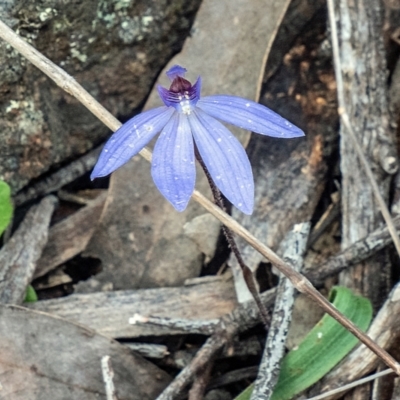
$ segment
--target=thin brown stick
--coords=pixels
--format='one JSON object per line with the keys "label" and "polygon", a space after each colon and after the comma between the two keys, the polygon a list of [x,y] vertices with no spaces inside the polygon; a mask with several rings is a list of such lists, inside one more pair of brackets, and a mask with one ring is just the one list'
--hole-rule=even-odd
{"label": "thin brown stick", "polygon": [[[201,206],[234,232],[243,238],[256,250],[265,257],[290,280],[297,290],[307,295],[323,308],[323,310],[339,322],[379,357],[400,376],[400,364],[384,350],[378,346],[354,324],[334,308],[312,285],[308,279],[296,272],[270,249],[258,240],[242,226],[195,189],[192,196]],[[115,132],[122,124],[92,97],[89,93],[64,71],[49,60],[21,38],[11,29],[0,20],[0,37],[5,40],[54,81],[59,86],[78,100],[108,127]],[[146,160],[151,161],[151,152],[145,148],[140,153]]]}
{"label": "thin brown stick", "polygon": [[[400,376],[400,365],[384,350],[376,346],[374,342],[349,320],[345,317],[329,303],[327,299],[323,296],[314,288],[309,280],[299,273],[295,271],[289,266],[269,248],[259,241],[248,231],[236,221],[213,204],[209,202],[204,201],[201,203],[204,208],[244,239],[256,250],[270,261],[281,272],[289,278],[298,291],[307,295],[321,306],[325,312],[334,318],[376,354],[391,368]],[[199,192],[195,192],[192,197],[206,199]]]}
{"label": "thin brown stick", "polygon": [[343,83],[341,62],[339,52],[339,47],[334,5],[333,0],[327,0],[330,27],[331,31],[331,37],[337,89],[338,105],[338,113],[343,124],[346,128],[353,145],[370,183],[377,201],[383,217],[387,225],[398,254],[400,257],[400,239],[395,228],[394,223],[386,203],[381,194],[377,183],[372,171],[360,145],[351,124],[346,108],[346,104],[344,94],[344,87]]}
{"label": "thin brown stick", "polygon": [[175,378],[173,382],[161,393],[157,400],[173,400],[192,379],[198,372],[205,368],[208,362],[215,357],[227,341],[226,336],[215,334],[209,338],[200,350],[199,350],[189,366],[185,367]]}
{"label": "thin brown stick", "polygon": [[30,187],[19,192],[14,198],[14,205],[17,207],[25,203],[34,199],[56,191],[65,185],[71,182],[84,174],[93,168],[97,160],[101,150],[101,147],[99,146],[83,156],[67,165],[66,167],[60,169],[54,173]]}
{"label": "thin brown stick", "polygon": [[[217,326],[213,334],[196,354],[191,363],[183,369],[156,400],[171,400],[177,397],[192,380],[195,375],[207,364],[208,360],[216,356],[222,347],[232,342],[234,337],[250,329],[259,323],[260,318],[258,307],[256,307],[254,301],[250,301],[239,304],[237,308],[230,313],[221,317]],[[268,308],[272,307],[275,297],[276,290],[272,289],[261,294],[262,301]]]}
{"label": "thin brown stick", "polygon": [[[314,286],[318,286],[323,285],[323,283],[327,277],[334,275],[351,266],[365,260],[387,246],[392,242],[390,234],[386,225],[383,224],[364,238],[357,241],[344,250],[325,261],[320,264],[312,264],[303,269],[303,274],[312,282]],[[400,216],[397,216],[393,221],[397,229],[400,229]]]}
{"label": "thin brown stick", "polygon": [[206,365],[203,369],[198,375],[193,384],[192,387],[189,392],[188,400],[198,400],[203,399],[205,391],[210,379],[211,373],[212,368],[214,363],[212,358]]}
{"label": "thin brown stick", "polygon": [[[223,224],[222,230],[230,248],[235,256],[242,271],[243,277],[248,289],[253,297],[259,309],[261,317],[265,327],[269,324],[269,316],[268,311],[260,298],[256,281],[252,271],[244,261],[234,238],[233,232]],[[205,164],[196,148],[195,151],[196,157],[204,172],[212,192],[215,202],[224,212],[225,210],[224,202],[220,191],[214,182]]]}

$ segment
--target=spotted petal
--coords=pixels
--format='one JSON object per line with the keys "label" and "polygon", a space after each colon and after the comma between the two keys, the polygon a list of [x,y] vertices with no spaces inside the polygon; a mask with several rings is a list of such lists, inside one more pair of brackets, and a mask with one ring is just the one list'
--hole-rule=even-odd
{"label": "spotted petal", "polygon": [[197,108],[188,118],[197,147],[202,158],[216,185],[230,202],[240,210],[246,214],[251,214],[253,210],[254,198],[254,184],[251,166],[246,153],[244,149],[240,143],[226,127],[216,120]]}
{"label": "spotted petal", "polygon": [[186,115],[182,114],[176,113],[170,120],[164,128],[157,141],[153,152],[151,173],[156,186],[163,195],[174,207],[177,211],[183,211],[186,207],[194,189],[196,173],[195,168],[194,149],[193,140],[190,127]]}
{"label": "spotted petal", "polygon": [[258,103],[235,96],[225,95],[214,95],[202,98],[197,102],[197,106],[210,115],[225,122],[232,124],[247,130],[261,134],[279,138],[291,138],[304,136],[304,132],[300,129],[268,108]]}
{"label": "spotted petal", "polygon": [[174,108],[160,107],[142,113],[129,120],[118,129],[110,138],[105,145],[91,175],[91,179],[107,175],[113,172],[127,162],[143,148],[157,133],[161,131],[171,117],[174,112]]}

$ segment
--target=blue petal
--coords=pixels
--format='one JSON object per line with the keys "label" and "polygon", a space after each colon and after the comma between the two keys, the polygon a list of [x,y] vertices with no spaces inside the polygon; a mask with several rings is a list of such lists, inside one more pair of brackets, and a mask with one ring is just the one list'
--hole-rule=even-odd
{"label": "blue petal", "polygon": [[157,141],[153,152],[151,173],[156,186],[163,195],[174,207],[177,211],[182,211],[186,208],[194,189],[196,176],[193,140],[190,127],[186,115],[182,114],[176,114],[170,120],[164,128]]}
{"label": "blue petal", "polygon": [[210,115],[221,120],[247,130],[261,134],[279,138],[291,138],[304,136],[304,132],[300,129],[268,108],[256,102],[235,96],[223,95],[215,95],[213,96],[206,96],[198,101],[197,106]]}
{"label": "blue petal", "polygon": [[254,200],[254,184],[251,166],[246,153],[240,142],[236,139],[228,129],[219,122],[198,109],[188,117],[195,141],[200,154],[216,185],[230,202],[240,210],[246,214],[251,214],[253,210]]}
{"label": "blue petal", "polygon": [[171,117],[174,112],[174,108],[160,107],[139,114],[122,125],[110,138],[105,145],[102,151],[91,175],[91,179],[107,175],[113,172],[127,162],[143,148],[157,133],[161,131]]}
{"label": "blue petal", "polygon": [[187,69],[182,67],[178,65],[174,65],[165,73],[172,82],[176,77],[184,77],[186,72],[187,72]]}

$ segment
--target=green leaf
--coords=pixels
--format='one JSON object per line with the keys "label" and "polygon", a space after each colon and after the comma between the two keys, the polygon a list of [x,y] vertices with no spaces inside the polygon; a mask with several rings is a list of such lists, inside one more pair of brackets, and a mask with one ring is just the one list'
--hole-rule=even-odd
{"label": "green leaf", "polygon": [[250,400],[252,393],[254,385],[255,384],[252,384],[250,385],[233,400]]}
{"label": "green leaf", "polygon": [[11,201],[11,191],[9,186],[5,181],[0,181],[0,237],[9,224],[11,220],[13,212],[13,207]]}
{"label": "green leaf", "polygon": [[32,286],[30,284],[27,288],[26,294],[25,297],[24,302],[36,302],[38,301],[38,297],[36,292]]}
{"label": "green leaf", "polygon": [[[287,400],[314,384],[338,364],[358,343],[358,339],[351,334],[340,324],[331,317],[326,314],[308,334],[296,349],[289,352],[282,360],[279,379],[272,396],[270,400]],[[366,332],[372,319],[372,307],[370,301],[363,297],[354,295],[349,289],[342,287],[334,287],[330,293],[329,299],[333,305],[361,329]],[[251,396],[253,385],[251,385],[236,398],[236,400],[249,400]]]}

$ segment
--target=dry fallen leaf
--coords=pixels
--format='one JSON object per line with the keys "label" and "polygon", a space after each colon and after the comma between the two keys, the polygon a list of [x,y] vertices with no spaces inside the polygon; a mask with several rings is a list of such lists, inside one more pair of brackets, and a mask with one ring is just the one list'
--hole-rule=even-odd
{"label": "dry fallen leaf", "polygon": [[37,263],[37,267],[34,274],[34,278],[41,277],[58,266],[82,252],[86,247],[95,230],[96,224],[100,216],[105,203],[106,193],[101,193],[98,197],[91,201],[89,204],[78,211],[50,228],[49,233],[48,242],[44,248],[40,258]]}
{"label": "dry fallen leaf", "polygon": [[165,288],[132,290],[70,295],[62,298],[36,302],[26,305],[32,309],[57,315],[77,323],[84,324],[102,334],[116,338],[134,338],[146,336],[160,336],[181,333],[178,329],[149,324],[128,324],[128,320],[136,313],[145,316],[155,316],[163,318],[170,318],[200,320],[216,319],[232,311],[237,305],[232,280],[227,281],[221,276],[221,280],[176,288]]}
{"label": "dry fallen leaf", "polygon": [[117,342],[84,327],[46,313],[29,310],[22,307],[0,305],[0,399],[26,400],[73,399],[86,400],[105,399],[105,392],[101,368],[101,358],[107,354],[111,357],[114,374],[114,382],[119,400],[142,400],[146,399],[153,400],[166,386],[170,380],[169,376],[163,371]]}

